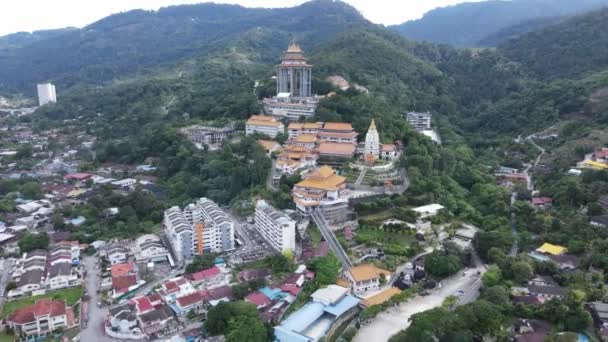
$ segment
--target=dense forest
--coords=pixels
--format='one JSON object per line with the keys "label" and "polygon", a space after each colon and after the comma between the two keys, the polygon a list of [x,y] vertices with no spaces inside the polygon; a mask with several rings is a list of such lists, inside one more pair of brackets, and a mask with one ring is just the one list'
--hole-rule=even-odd
{"label": "dense forest", "polygon": [[461,47],[487,46],[488,42],[497,43],[513,34],[519,34],[531,31],[552,23],[551,18],[570,16],[596,9],[608,5],[607,0],[526,0],[498,1],[494,0],[460,4],[436,9],[428,12],[421,19],[409,21],[399,25],[389,27],[410,39],[440,43],[445,43]]}
{"label": "dense forest", "polygon": [[[562,330],[580,330],[591,322],[582,301],[604,299],[604,287],[593,285],[603,279],[582,271],[564,272],[521,256],[507,255],[514,241],[510,219],[515,212],[520,251],[529,251],[542,242],[561,244],[581,258],[581,266],[608,271],[607,233],[588,224],[589,216],[605,213],[595,202],[608,191],[608,172],[586,172],[577,179],[564,175],[569,167],[599,144],[599,138],[576,145],[594,130],[605,131],[608,121],[608,74],[606,70],[605,10],[574,18],[542,21],[551,28],[520,35],[532,26],[506,35],[511,39],[496,49],[459,49],[446,45],[407,40],[397,33],[369,23],[345,3],[321,0],[290,9],[269,10],[207,4],[166,8],[158,12],[135,11],[106,18],[84,29],[59,35],[75,51],[66,51],[66,65],[35,70],[64,87],[58,103],[39,108],[31,119],[36,131],[55,128],[66,134],[86,133],[96,137],[95,156],[86,162],[91,169],[106,162],[133,164],[154,160],[161,200],[140,189],[122,198],[104,188],[86,205],[54,214],[54,225],[82,239],[154,232],[164,206],[184,204],[203,195],[223,204],[231,204],[237,213],[251,210],[252,199],[264,197],[281,209],[293,206],[288,192],[299,177],[282,178],[276,191],[264,187],[272,163],[253,137],[240,137],[216,150],[198,149],[177,130],[186,124],[233,119],[240,128],[247,117],[260,111],[259,99],[274,92],[273,70],[281,51],[293,37],[298,39],[314,67],[314,90],[320,95],[333,91],[336,95],[322,99],[317,110],[317,120],[352,122],[356,132],[363,134],[374,117],[383,142],[401,141],[406,148],[400,164],[405,167],[411,184],[406,193],[389,197],[360,209],[377,210],[390,207],[407,218],[411,214],[406,208],[438,202],[447,208],[435,220],[437,225],[454,219],[481,227],[472,244],[481,259],[491,265],[484,276],[480,300],[453,310],[443,307],[415,315],[410,328],[394,337],[393,341],[469,341],[491,336],[502,339],[513,317],[544,318]],[[520,167],[536,155],[534,149],[514,139],[551,127],[560,135],[547,146],[558,152],[547,152],[551,164],[535,180],[540,194],[553,197],[556,211],[536,212],[527,202],[533,194],[519,188],[520,199],[511,205],[511,192],[498,185],[491,169],[499,164]],[[509,302],[508,288],[526,283],[535,274],[549,275],[569,290],[567,297],[538,307],[514,306]],[[26,68],[33,61],[27,53],[47,51],[45,45],[59,38],[47,38],[11,52],[1,51],[0,72],[6,89],[24,87],[17,81],[14,66]],[[227,305],[216,308],[213,331],[226,333],[229,340],[241,340],[240,329],[222,317],[243,317],[263,340],[268,334],[267,327],[247,319],[255,314],[250,306]],[[452,274],[469,262],[468,253],[450,252],[449,248],[428,255],[431,273],[441,277]],[[433,112],[433,124],[442,139],[441,146],[411,129],[402,116],[409,110]],[[0,183],[0,194],[19,192],[36,199],[42,193],[27,181]],[[369,90],[337,90],[323,80],[336,74]],[[82,229],[65,224],[63,219],[81,215],[88,219]],[[120,207],[120,215],[104,219],[102,209],[111,206]],[[124,49],[140,31],[153,27],[126,53]],[[399,245],[405,256],[419,251]],[[15,207],[11,200],[2,201],[1,207]],[[149,45],[159,43],[159,50],[149,51]],[[563,14],[546,12],[551,19]],[[28,241],[33,247],[45,241]]]}
{"label": "dense forest", "polygon": [[67,31],[54,37],[33,42],[20,48],[0,49],[0,90],[12,90],[33,94],[37,81],[53,81],[60,89],[84,83],[98,85],[126,76],[149,75],[160,70],[166,70],[181,62],[185,63],[178,72],[188,72],[188,60],[230,48],[237,49],[253,60],[272,63],[293,37],[305,46],[312,47],[329,40],[337,33],[354,26],[371,25],[353,8],[344,3],[325,0],[316,0],[296,7],[276,9],[249,8],[233,5],[221,5],[210,3],[167,7],[156,11],[135,10],[110,16],[81,29]]}

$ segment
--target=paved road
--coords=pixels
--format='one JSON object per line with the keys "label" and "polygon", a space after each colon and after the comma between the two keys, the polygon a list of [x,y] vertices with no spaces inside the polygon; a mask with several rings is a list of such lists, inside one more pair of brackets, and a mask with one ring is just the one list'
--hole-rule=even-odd
{"label": "paved road", "polygon": [[[509,256],[516,256],[518,253],[518,233],[516,223],[516,215],[514,211],[512,211],[511,214],[511,228],[513,239],[514,237],[513,243],[509,252]],[[517,198],[517,192],[512,192],[511,197],[511,206],[512,210]]]}
{"label": "paved road", "polygon": [[99,271],[96,267],[96,262],[97,258],[94,256],[88,256],[83,259],[84,266],[87,273],[85,280],[85,285],[90,297],[88,308],[88,316],[89,318],[87,327],[85,329],[81,329],[81,341],[86,342],[90,341],[101,342],[107,342],[118,341],[105,335],[104,328],[103,329],[104,319],[108,316],[108,311],[107,307],[99,308],[96,304],[101,301],[100,296],[97,291],[100,287]]}
{"label": "paved road", "polygon": [[[390,337],[402,330],[408,328],[411,322],[409,320],[414,314],[429,310],[442,305],[444,300],[449,296],[455,295],[459,291],[465,292],[463,299],[470,300],[475,298],[476,291],[472,290],[480,283],[480,277],[485,271],[485,267],[481,266],[476,268],[466,270],[467,275],[463,277],[461,273],[443,280],[441,289],[435,289],[427,296],[418,296],[393,308],[390,308],[379,314],[371,323],[363,325],[353,340],[355,342],[379,342],[388,341]],[[479,276],[476,272],[480,272]]]}
{"label": "paved road", "polygon": [[[9,259],[5,259],[2,265],[2,272],[0,275],[0,291],[4,292],[6,286],[11,278],[10,274],[11,272],[12,267],[14,264],[14,259],[10,258]],[[5,300],[5,296],[1,296],[0,299],[0,308],[2,308],[4,304]]]}

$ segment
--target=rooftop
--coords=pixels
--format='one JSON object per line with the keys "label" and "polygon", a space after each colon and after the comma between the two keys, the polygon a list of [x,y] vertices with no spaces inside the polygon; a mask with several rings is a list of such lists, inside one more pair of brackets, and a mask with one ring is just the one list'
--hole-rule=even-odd
{"label": "rooftop", "polygon": [[66,314],[66,306],[65,301],[60,300],[40,299],[33,305],[16,310],[9,316],[8,321],[19,324],[23,324],[35,321],[37,317],[49,315],[50,317],[54,317]]}
{"label": "rooftop", "polygon": [[319,153],[327,155],[334,155],[351,156],[355,153],[356,149],[356,144],[341,143],[323,142],[319,146]]}
{"label": "rooftop", "polygon": [[554,255],[560,255],[565,253],[567,249],[565,247],[548,243],[544,243],[541,247],[537,248],[536,251],[543,253]]}
{"label": "rooftop", "polygon": [[373,279],[378,277],[382,274],[388,277],[391,273],[390,271],[380,268],[372,264],[361,264],[351,268],[350,273],[355,281],[363,281]]}
{"label": "rooftop", "polygon": [[381,304],[389,300],[394,296],[401,293],[401,290],[395,287],[391,287],[391,288],[385,290],[379,293],[364,300],[362,303],[364,306],[368,307]]}
{"label": "rooftop", "polygon": [[133,272],[134,270],[134,264],[132,263],[123,263],[121,264],[115,264],[111,266],[111,276],[114,277],[124,276],[129,274]]}
{"label": "rooftop", "polygon": [[323,127],[323,130],[327,130],[346,131],[352,131],[353,129],[352,124],[350,123],[344,123],[330,122],[326,122]]}

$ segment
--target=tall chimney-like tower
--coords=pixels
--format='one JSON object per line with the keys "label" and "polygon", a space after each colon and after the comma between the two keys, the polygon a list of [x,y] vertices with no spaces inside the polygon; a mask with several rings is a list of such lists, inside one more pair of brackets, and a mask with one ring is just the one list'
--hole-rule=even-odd
{"label": "tall chimney-like tower", "polygon": [[312,66],[308,64],[307,60],[304,56],[300,46],[294,42],[292,42],[284,53],[281,62],[277,67],[277,94],[284,93],[289,93],[291,97],[299,98],[312,96],[311,84],[312,76]]}

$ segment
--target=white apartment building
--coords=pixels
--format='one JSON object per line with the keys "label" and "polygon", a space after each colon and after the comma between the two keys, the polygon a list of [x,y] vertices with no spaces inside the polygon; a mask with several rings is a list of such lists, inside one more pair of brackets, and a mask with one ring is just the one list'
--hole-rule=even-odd
{"label": "white apartment building", "polygon": [[280,252],[288,250],[292,251],[295,250],[295,238],[296,222],[284,213],[276,209],[263,200],[259,200],[256,205],[255,218],[255,227],[274,249]]}
{"label": "white apartment building", "polygon": [[38,83],[37,88],[39,103],[40,106],[44,105],[48,103],[54,103],[57,101],[56,96],[55,86],[53,84],[49,83],[45,83],[43,84],[39,84]]}
{"label": "white apartment building", "polygon": [[428,112],[423,113],[415,112],[408,112],[406,115],[406,119],[409,124],[417,131],[430,130],[431,128],[431,123],[432,115]]}
{"label": "white apartment building", "polygon": [[201,255],[208,252],[220,252],[234,249],[234,223],[223,210],[218,207],[214,202],[206,198],[201,198],[196,202],[189,205],[182,210],[178,207],[173,207],[165,211],[164,218],[165,231],[178,262],[182,262],[191,259],[196,255]]}
{"label": "white apartment building", "polygon": [[257,115],[253,115],[246,123],[246,135],[252,135],[256,133],[266,134],[269,137],[274,138],[280,133],[284,133],[285,129],[283,123],[277,120],[273,116]]}
{"label": "white apartment building", "polygon": [[187,259],[191,259],[193,255],[192,250],[193,231],[191,226],[186,219],[183,213],[179,207],[175,206],[164,211],[164,225],[167,239],[170,241],[177,262],[181,263]]}

